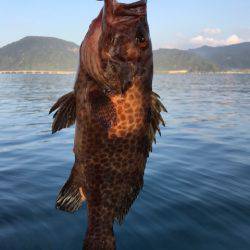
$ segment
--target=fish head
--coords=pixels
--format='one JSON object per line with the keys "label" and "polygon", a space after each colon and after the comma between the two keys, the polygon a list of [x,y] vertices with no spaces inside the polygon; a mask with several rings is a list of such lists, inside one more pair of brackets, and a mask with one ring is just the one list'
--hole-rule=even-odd
{"label": "fish head", "polygon": [[135,77],[144,77],[148,74],[151,74],[153,70],[152,53],[152,48],[147,17],[147,1],[143,0],[128,4],[117,2],[117,0],[105,0],[105,5],[102,13],[102,33],[99,42],[99,54],[106,82],[112,90],[124,94],[133,84]]}

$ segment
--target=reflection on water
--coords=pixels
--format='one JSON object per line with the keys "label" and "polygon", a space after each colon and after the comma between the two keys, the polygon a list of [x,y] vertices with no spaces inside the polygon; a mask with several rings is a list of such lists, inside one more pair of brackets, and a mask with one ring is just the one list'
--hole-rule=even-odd
{"label": "reflection on water", "polygon": [[[250,250],[250,75],[198,75],[170,76],[156,75],[154,81],[155,88],[168,108],[167,125],[149,160],[145,176],[145,186],[140,196],[133,206],[122,227],[115,226],[118,249],[128,249],[221,250]],[[55,197],[68,175],[74,161],[72,151],[74,128],[63,131],[55,135],[50,134],[51,117],[48,116],[49,107],[61,95],[71,90],[73,82],[73,76],[29,75],[0,75],[0,236],[0,249],[22,250],[31,249],[81,249],[83,236],[86,229],[86,206],[73,215],[54,210]]]}

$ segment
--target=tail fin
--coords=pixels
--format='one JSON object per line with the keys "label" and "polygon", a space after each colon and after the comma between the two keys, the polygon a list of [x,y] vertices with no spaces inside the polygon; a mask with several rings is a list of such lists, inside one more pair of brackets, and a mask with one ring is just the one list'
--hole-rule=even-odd
{"label": "tail fin", "polygon": [[61,190],[57,198],[56,204],[56,208],[67,212],[74,212],[78,210],[82,205],[83,201],[86,199],[83,193],[82,188],[73,183],[70,179],[65,183],[65,184]]}

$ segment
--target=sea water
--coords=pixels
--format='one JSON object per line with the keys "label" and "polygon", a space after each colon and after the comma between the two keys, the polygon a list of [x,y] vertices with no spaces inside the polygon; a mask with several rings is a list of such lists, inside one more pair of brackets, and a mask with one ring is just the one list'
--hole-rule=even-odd
{"label": "sea water", "polygon": [[[224,250],[250,250],[250,75],[191,75],[154,75],[154,89],[161,97],[168,110],[168,114],[163,114],[167,124],[162,130],[162,137],[157,136],[157,142],[149,159],[145,174],[145,185],[140,195],[132,207],[122,226],[115,225],[115,232],[118,250]],[[74,127],[51,136],[51,125],[52,117],[47,114],[49,109],[58,97],[72,90],[74,80],[74,76],[52,75],[0,75],[0,250],[27,250],[31,249],[52,250],[68,250],[81,249],[87,223],[86,212],[86,205],[73,215],[55,210],[55,199],[60,189],[68,177],[74,161],[73,148]]]}

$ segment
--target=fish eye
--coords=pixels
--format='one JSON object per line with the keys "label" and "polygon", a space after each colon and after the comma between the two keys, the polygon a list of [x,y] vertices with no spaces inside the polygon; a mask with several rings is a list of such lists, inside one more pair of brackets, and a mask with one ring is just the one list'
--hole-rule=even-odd
{"label": "fish eye", "polygon": [[148,42],[146,38],[143,34],[137,34],[136,38],[136,42],[139,47],[139,48],[144,49],[148,46]]}
{"label": "fish eye", "polygon": [[137,29],[135,37],[136,43],[139,47],[140,48],[142,49],[147,47],[148,43],[147,35],[146,35],[147,33],[145,31],[143,27],[138,27],[138,29]]}
{"label": "fish eye", "polygon": [[136,41],[138,44],[143,43],[146,41],[145,37],[144,36],[140,34],[141,35],[137,35],[136,40]]}

